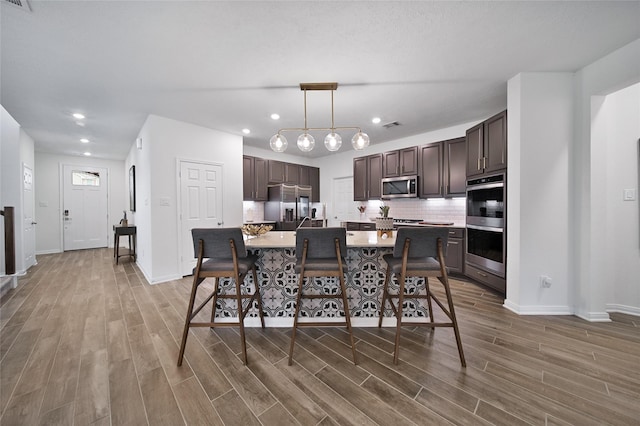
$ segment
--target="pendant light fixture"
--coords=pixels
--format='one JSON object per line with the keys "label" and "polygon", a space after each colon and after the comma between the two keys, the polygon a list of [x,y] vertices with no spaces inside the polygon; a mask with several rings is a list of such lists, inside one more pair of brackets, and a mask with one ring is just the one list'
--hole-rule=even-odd
{"label": "pendant light fixture", "polygon": [[[361,130],[361,128],[353,126],[347,127],[336,127],[334,123],[334,101],[333,92],[338,88],[338,83],[334,82],[328,83],[301,83],[300,88],[304,93],[304,128],[281,128],[270,140],[270,146],[273,151],[278,152],[284,152],[288,145],[287,140],[281,132],[294,131],[302,131],[297,140],[297,145],[300,150],[304,152],[309,152],[315,147],[315,138],[308,132],[311,130],[330,130],[324,140],[324,144],[327,150],[331,151],[335,151],[339,150],[342,144],[342,137],[335,131],[349,129],[358,130],[352,139],[352,145],[354,149],[361,150],[369,146],[370,141],[368,135]],[[331,127],[327,128],[317,127],[308,127],[307,122],[307,90],[315,90],[313,91],[327,90],[331,90]]]}

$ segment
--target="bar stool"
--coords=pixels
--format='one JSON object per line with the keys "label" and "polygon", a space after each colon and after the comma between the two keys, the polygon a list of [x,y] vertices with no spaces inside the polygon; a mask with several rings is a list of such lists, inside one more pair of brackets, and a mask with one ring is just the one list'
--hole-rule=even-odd
{"label": "bar stool", "polygon": [[[299,276],[299,281],[293,328],[290,347],[288,365],[292,365],[292,361],[297,327],[330,326],[346,326],[349,334],[354,363],[357,364],[356,352],[350,319],[350,312],[347,299],[344,275],[347,265],[343,255],[346,251],[346,228],[301,228],[296,231],[296,262],[295,269]],[[345,322],[330,322],[324,321],[302,322],[298,321],[302,298],[311,299],[338,299],[342,300],[345,317]],[[314,277],[339,277],[340,294],[304,294],[305,279]]]}
{"label": "bar stool", "polygon": [[[216,228],[214,229],[192,229],[194,248],[197,264],[193,271],[193,282],[177,365],[181,366],[190,327],[220,327],[239,326],[243,357],[243,363],[247,365],[247,355],[244,328],[244,319],[256,300],[262,328],[265,327],[262,304],[255,266],[257,255],[248,254],[244,242],[242,233],[240,228]],[[215,322],[216,304],[218,299],[235,299],[237,303],[238,317],[238,322]],[[213,292],[194,310],[194,306],[197,291],[200,284],[208,277],[213,277],[215,281]],[[231,277],[235,282],[235,294],[219,294],[219,281],[220,277]],[[211,322],[192,322],[194,318],[212,298],[213,300]],[[251,271],[255,290],[253,294],[242,294],[241,286],[246,276]],[[249,301],[243,308],[243,300]]]}
{"label": "bar stool", "polygon": [[[403,325],[434,327],[450,327],[454,328],[454,333],[462,366],[466,367],[460,335],[449,284],[447,269],[444,258],[448,237],[448,228],[410,227],[399,228],[393,253],[384,255],[383,259],[387,264],[379,321],[380,328],[387,300],[396,318],[396,329],[394,355],[394,364],[398,363],[401,327]],[[430,322],[404,321],[402,316],[403,302],[407,299],[427,299]],[[405,295],[405,280],[410,277],[421,277],[425,279],[426,294],[422,295],[418,294]],[[444,287],[448,308],[434,295],[429,286],[429,277],[436,277]],[[432,308],[432,300],[438,305],[451,322],[435,323]],[[396,274],[399,289],[397,294],[390,294],[389,289],[390,276]],[[397,298],[397,304],[393,302]]]}

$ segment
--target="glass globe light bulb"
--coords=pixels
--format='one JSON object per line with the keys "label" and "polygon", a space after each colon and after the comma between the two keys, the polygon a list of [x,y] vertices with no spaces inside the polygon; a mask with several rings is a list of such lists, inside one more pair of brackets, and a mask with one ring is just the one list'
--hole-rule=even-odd
{"label": "glass globe light bulb", "polygon": [[334,132],[328,133],[324,140],[324,144],[327,150],[331,151],[335,151],[339,150],[342,144],[342,139],[340,135]]}
{"label": "glass globe light bulb", "polygon": [[288,145],[287,139],[282,135],[281,134],[277,134],[273,136],[272,136],[270,140],[270,146],[273,151],[278,152],[284,152],[286,149]]}
{"label": "glass globe light bulb", "polygon": [[315,140],[312,135],[309,134],[305,132],[298,137],[297,141],[297,145],[300,150],[304,152],[308,152],[312,150],[314,148],[315,144]]}
{"label": "glass globe light bulb", "polygon": [[361,150],[369,146],[370,142],[370,140],[367,134],[360,131],[354,135],[352,139],[352,144],[354,149],[357,150]]}

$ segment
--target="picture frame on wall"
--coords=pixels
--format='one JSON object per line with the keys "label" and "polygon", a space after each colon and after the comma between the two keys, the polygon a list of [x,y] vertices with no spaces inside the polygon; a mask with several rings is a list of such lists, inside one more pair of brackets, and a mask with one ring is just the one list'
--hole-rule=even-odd
{"label": "picture frame on wall", "polygon": [[130,166],[129,175],[129,179],[130,211],[135,213],[136,209],[136,193],[135,170],[135,165]]}

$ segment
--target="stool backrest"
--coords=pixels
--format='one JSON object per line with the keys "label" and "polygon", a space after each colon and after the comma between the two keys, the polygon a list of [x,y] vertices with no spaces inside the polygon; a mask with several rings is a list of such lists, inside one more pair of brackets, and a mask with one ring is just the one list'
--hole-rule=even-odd
{"label": "stool backrest", "polygon": [[441,237],[443,254],[446,255],[447,241],[448,243],[449,228],[443,227],[402,227],[398,229],[393,254],[394,257],[402,257],[404,245],[406,238],[410,238],[411,242],[408,255],[409,258],[414,258],[437,257],[437,239]]}
{"label": "stool backrest", "polygon": [[303,250],[303,244],[305,238],[309,240],[307,258],[331,258],[335,259],[336,255],[334,238],[339,238],[340,251],[343,256],[346,254],[346,229],[341,227],[332,227],[330,228],[301,228],[296,231],[296,257],[298,260],[302,258]]}
{"label": "stool backrest", "polygon": [[194,228],[192,231],[194,250],[194,257],[198,257],[199,240],[203,240],[204,246],[203,258],[224,259],[232,259],[229,240],[233,239],[236,249],[238,258],[243,258],[247,256],[247,253],[241,229],[239,228]]}

